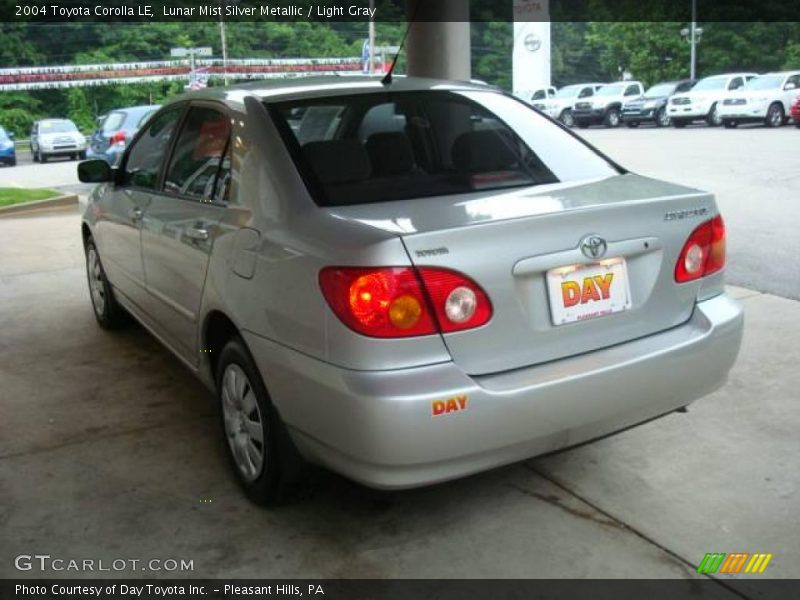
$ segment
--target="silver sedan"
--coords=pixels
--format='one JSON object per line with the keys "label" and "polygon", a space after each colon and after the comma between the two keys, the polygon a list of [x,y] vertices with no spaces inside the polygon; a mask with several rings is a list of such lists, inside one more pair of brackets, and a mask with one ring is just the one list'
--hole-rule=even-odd
{"label": "silver sedan", "polygon": [[394,489],[434,484],[586,441],[679,409],[721,385],[740,350],[743,311],[724,291],[725,227],[712,194],[629,173],[565,128],[503,92],[482,85],[404,78],[385,84],[370,78],[330,78],[207,89],[166,104],[132,140],[116,169],[99,160],[79,164],[80,180],[97,183],[82,222],[91,300],[99,324],[112,330],[134,316],[194,372],[219,399],[221,424],[234,473],[251,499],[268,504],[282,500],[304,461],[322,465],[375,488]]}

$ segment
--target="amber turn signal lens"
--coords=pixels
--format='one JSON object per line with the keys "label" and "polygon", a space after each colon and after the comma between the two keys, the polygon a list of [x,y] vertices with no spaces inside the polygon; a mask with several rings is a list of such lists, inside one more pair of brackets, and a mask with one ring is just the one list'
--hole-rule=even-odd
{"label": "amber turn signal lens", "polygon": [[389,308],[389,319],[394,326],[403,329],[408,329],[416,325],[420,318],[422,313],[422,307],[419,301],[411,295],[404,295],[398,297],[393,300]]}

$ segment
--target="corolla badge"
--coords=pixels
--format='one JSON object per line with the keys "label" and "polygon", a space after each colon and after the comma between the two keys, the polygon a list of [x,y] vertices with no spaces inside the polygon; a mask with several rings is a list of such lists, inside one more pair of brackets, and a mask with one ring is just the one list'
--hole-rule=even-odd
{"label": "corolla badge", "polygon": [[580,242],[579,246],[583,254],[588,258],[596,259],[604,256],[607,250],[607,242],[600,236],[592,234],[585,237]]}

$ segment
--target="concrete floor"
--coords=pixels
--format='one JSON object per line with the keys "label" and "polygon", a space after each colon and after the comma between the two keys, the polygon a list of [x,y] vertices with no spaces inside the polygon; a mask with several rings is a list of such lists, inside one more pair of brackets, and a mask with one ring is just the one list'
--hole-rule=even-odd
{"label": "concrete floor", "polygon": [[[687,414],[675,414],[599,442],[436,487],[394,494],[378,494],[329,473],[315,473],[297,504],[268,512],[247,502],[229,474],[209,396],[172,356],[137,325],[115,335],[102,331],[94,322],[83,272],[78,213],[66,212],[0,221],[0,577],[36,576],[40,573],[15,571],[14,556],[41,553],[64,558],[193,559],[195,571],[168,575],[203,577],[578,577],[696,578],[694,569],[706,552],[772,552],[774,557],[763,578],[800,576],[800,470],[796,469],[800,438],[798,343],[800,336],[800,302],[732,287],[747,308],[747,325],[741,356],[726,387],[693,405]],[[158,576],[162,573],[124,571],[113,575]]]}

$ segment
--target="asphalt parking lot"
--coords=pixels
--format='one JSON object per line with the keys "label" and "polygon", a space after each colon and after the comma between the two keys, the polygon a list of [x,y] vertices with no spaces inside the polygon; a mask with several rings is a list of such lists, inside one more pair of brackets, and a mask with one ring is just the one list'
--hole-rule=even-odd
{"label": "asphalt parking lot", "polygon": [[[225,577],[583,577],[696,578],[695,568],[706,552],[768,552],[775,555],[763,577],[797,578],[800,561],[800,474],[796,467],[799,444],[800,354],[800,271],[797,267],[800,179],[795,162],[800,133],[794,129],[696,130],[591,130],[581,133],[633,171],[691,184],[716,192],[729,225],[731,292],[744,302],[747,317],[743,350],[726,386],[691,406],[687,414],[677,413],[595,443],[435,487],[392,494],[376,493],[331,474],[315,472],[296,504],[275,510],[259,509],[246,501],[228,471],[210,397],[177,361],[139,326],[112,335],[97,328],[90,308],[76,210],[0,220],[0,497],[0,577],[39,576],[13,568],[16,555],[42,553],[69,558],[193,559],[195,571],[180,573],[122,571],[105,575]],[[75,186],[61,162],[0,171],[0,186],[9,176],[34,178],[39,186]]]}

